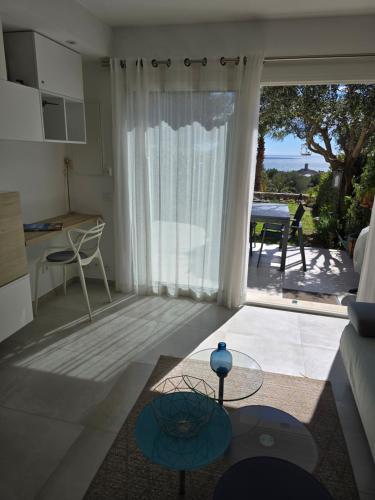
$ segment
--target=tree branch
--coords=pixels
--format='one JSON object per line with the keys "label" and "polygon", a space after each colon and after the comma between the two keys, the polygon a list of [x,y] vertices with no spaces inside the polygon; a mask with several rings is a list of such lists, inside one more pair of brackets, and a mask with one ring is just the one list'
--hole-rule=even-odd
{"label": "tree branch", "polygon": [[336,155],[333,154],[331,143],[331,140],[330,140],[327,128],[323,128],[320,128],[320,133],[323,139],[328,155],[333,159],[337,159]]}
{"label": "tree branch", "polygon": [[373,123],[372,125],[364,127],[361,131],[357,142],[355,146],[352,151],[351,156],[353,159],[357,159],[359,155],[360,154],[365,142],[368,137],[375,129],[375,127]]}

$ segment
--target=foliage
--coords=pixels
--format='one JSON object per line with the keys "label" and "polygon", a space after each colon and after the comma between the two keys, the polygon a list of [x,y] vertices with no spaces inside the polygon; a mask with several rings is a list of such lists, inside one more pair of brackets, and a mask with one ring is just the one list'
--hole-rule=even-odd
{"label": "foliage", "polygon": [[315,85],[313,86],[297,86],[267,87],[263,88],[260,120],[261,130],[265,130],[274,138],[282,140],[286,135],[291,134],[305,142],[309,150],[322,156],[331,166],[332,170],[342,169],[344,173],[340,197],[341,203],[344,193],[350,194],[352,189],[351,180],[356,171],[357,164],[361,162],[361,155],[365,156],[375,148],[374,134],[375,130],[375,85]]}
{"label": "foliage", "polygon": [[313,209],[314,220],[316,229],[316,236],[320,243],[330,248],[334,247],[336,245],[337,237],[337,231],[339,228],[340,223],[337,214],[339,193],[338,189],[333,187],[333,176],[332,171],[330,171],[321,175],[319,183],[315,188],[316,192],[316,197]]}
{"label": "foliage", "polygon": [[316,235],[318,240],[325,246],[328,248],[334,248],[337,244],[337,232],[340,228],[339,227],[339,222],[336,214],[329,210],[328,206],[323,206],[320,210],[319,217],[315,218]]}
{"label": "foliage", "polygon": [[330,212],[337,213],[338,199],[339,194],[337,189],[333,187],[333,175],[331,171],[329,171],[321,175],[319,183],[317,186],[316,199],[314,209],[314,216],[320,216],[323,209],[326,213]]}
{"label": "foliage", "polygon": [[345,230],[347,234],[359,234],[362,228],[366,227],[370,221],[371,213],[370,206],[365,205],[364,202],[368,200],[373,200],[375,195],[375,155],[372,155],[368,160],[357,182],[354,182],[354,193],[353,197],[348,197],[347,201],[346,220]]}
{"label": "foliage", "polygon": [[295,171],[280,171],[276,169],[270,169],[263,172],[266,179],[267,192],[290,193],[306,193],[308,189],[318,183],[320,174],[317,174],[310,177],[306,177]]}

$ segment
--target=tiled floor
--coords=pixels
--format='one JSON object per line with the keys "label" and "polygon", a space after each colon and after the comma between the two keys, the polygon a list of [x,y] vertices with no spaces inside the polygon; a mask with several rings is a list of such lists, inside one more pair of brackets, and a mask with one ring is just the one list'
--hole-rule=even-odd
{"label": "tiled floor", "polygon": [[[72,285],[67,297],[55,296],[41,304],[38,319],[0,345],[0,417],[1,423],[0,496],[1,500],[77,500],[82,498],[88,485],[150,374],[160,354],[184,357],[198,347],[214,346],[218,340],[226,340],[231,347],[252,354],[266,371],[331,380],[362,500],[375,499],[375,469],[340,357],[337,351],[340,335],[346,320],[246,306],[236,313],[214,305],[156,297],[136,299],[117,295],[118,304],[96,316],[92,323],[85,321],[58,330],[63,321],[74,321],[84,313],[84,305],[78,285]],[[96,308],[104,305],[105,293],[101,287],[91,284],[89,293]]]}
{"label": "tiled floor", "polygon": [[288,246],[285,273],[279,272],[281,253],[277,244],[264,244],[262,255],[259,267],[257,267],[260,246],[258,242],[253,250],[253,256],[249,257],[248,286],[249,291],[258,296],[267,295],[283,297],[283,289],[299,290],[306,292],[316,292],[337,295],[340,301],[350,288],[358,287],[359,276],[354,270],[352,261],[346,251],[311,247],[305,247],[305,251],[307,270],[303,272],[299,247]]}

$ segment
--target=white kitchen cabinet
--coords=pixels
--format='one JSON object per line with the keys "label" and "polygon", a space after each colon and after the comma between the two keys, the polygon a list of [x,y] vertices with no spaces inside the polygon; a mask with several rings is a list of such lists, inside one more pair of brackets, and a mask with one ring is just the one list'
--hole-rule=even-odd
{"label": "white kitchen cabinet", "polygon": [[43,141],[42,120],[41,112],[40,95],[38,90],[15,83],[0,79],[0,139],[10,140]]}
{"label": "white kitchen cabinet", "polygon": [[37,88],[44,92],[49,92],[76,99],[83,99],[82,61],[79,54],[48,38],[32,31],[16,32],[4,33],[5,50],[8,69],[8,78],[12,81],[20,81],[25,85]]}
{"label": "white kitchen cabinet", "polygon": [[15,332],[20,329],[33,320],[32,301],[29,275],[28,274],[4,286],[0,287],[0,342],[11,335]]}
{"label": "white kitchen cabinet", "polygon": [[0,341],[4,339],[33,320],[31,294],[25,249],[25,241],[22,223],[22,215],[20,201],[20,197],[18,192],[0,192]]}

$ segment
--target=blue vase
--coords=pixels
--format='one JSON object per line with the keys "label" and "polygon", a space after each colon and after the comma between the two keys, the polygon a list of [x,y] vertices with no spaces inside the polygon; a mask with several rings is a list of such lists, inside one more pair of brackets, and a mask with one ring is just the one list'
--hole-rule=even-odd
{"label": "blue vase", "polygon": [[226,377],[230,371],[232,367],[232,354],[226,348],[226,342],[218,342],[218,348],[211,353],[210,360],[210,365],[212,370],[220,377]]}

